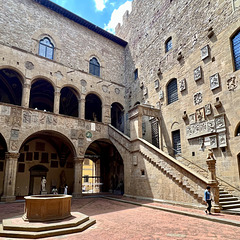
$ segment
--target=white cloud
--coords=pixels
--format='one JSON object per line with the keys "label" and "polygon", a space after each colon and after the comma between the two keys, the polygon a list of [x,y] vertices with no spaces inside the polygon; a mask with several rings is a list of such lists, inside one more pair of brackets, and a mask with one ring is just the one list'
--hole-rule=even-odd
{"label": "white cloud", "polygon": [[118,23],[122,24],[122,18],[125,12],[128,10],[129,12],[130,13],[132,9],[132,2],[130,1],[126,1],[125,3],[121,5],[118,9],[114,9],[113,13],[112,11],[111,19],[107,25],[105,23],[104,29],[112,33],[115,33],[115,27],[116,27]]}
{"label": "white cloud", "polygon": [[96,9],[99,11],[103,11],[103,10],[106,6],[106,4],[108,0],[94,0],[96,5]]}

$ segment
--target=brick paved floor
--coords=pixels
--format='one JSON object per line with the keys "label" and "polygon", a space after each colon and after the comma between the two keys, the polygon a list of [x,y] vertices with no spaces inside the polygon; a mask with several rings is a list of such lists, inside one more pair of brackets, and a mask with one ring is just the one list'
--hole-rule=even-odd
{"label": "brick paved floor", "polygon": [[[167,239],[171,240],[186,239],[206,239],[210,240],[217,239],[227,240],[236,239],[240,240],[240,227],[236,227],[228,225],[213,222],[201,219],[189,217],[158,210],[137,206],[130,204],[119,202],[101,198],[86,198],[82,199],[72,199],[72,211],[78,211],[90,216],[92,218],[96,219],[97,223],[88,229],[81,233],[80,233],[48,238],[44,238],[47,240],[60,239],[68,239],[73,240],[77,239],[92,240],[158,240]],[[21,215],[23,214],[24,203],[11,203],[9,204],[0,204],[0,220],[11,217]],[[240,221],[240,216],[235,216],[220,214],[221,217],[223,217]],[[197,214],[203,214],[202,210],[190,209],[179,207],[182,210],[194,212]],[[176,206],[171,206],[163,204],[165,206],[179,208]],[[211,217],[217,217],[220,215],[214,215]]]}

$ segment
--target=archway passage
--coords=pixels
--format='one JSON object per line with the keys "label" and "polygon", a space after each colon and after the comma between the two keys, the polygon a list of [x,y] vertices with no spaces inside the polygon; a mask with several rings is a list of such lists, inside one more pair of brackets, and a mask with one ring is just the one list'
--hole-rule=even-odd
{"label": "archway passage", "polygon": [[100,99],[97,95],[93,94],[89,94],[86,96],[85,109],[85,119],[88,120],[102,122],[102,103]]}
{"label": "archway passage", "polygon": [[35,109],[41,110],[45,110],[51,112],[53,112],[54,100],[54,89],[51,83],[45,80],[41,79],[39,79],[32,84],[30,94],[30,100],[29,107]]}
{"label": "archway passage", "polygon": [[124,132],[124,109],[122,105],[116,102],[111,105],[111,125],[112,125],[116,128],[122,132]]}
{"label": "archway passage", "polygon": [[82,183],[83,189],[83,193],[87,193],[108,192],[114,193],[123,194],[124,186],[123,187],[124,181],[124,169],[123,160],[119,153],[113,144],[109,140],[105,139],[100,139],[95,141],[90,145],[86,151],[85,155],[85,159],[83,165],[83,178]]}
{"label": "archway passage", "polygon": [[0,133],[0,197],[3,193],[3,189],[4,177],[5,161],[5,154],[7,151],[7,147],[6,142],[2,135]]}
{"label": "archway passage", "polygon": [[52,131],[42,131],[34,134],[27,138],[20,148],[20,155],[18,161],[16,184],[16,197],[36,194],[40,194],[41,188],[41,181],[42,177],[45,177],[47,181],[46,186],[46,190],[49,195],[53,189],[57,188],[58,193],[64,193],[64,187],[68,185],[68,193],[73,193],[74,175],[74,161],[73,161],[75,154],[74,149],[70,141],[64,136],[59,133]]}
{"label": "archway passage", "polygon": [[78,100],[77,95],[78,95],[74,89],[69,87],[64,87],[61,91],[60,104],[60,108],[59,113],[62,114],[75,117],[78,117]]}
{"label": "archway passage", "polygon": [[21,106],[22,96],[22,88],[23,80],[21,76],[15,71],[10,69],[3,69],[1,70],[0,71],[0,102],[12,104]]}

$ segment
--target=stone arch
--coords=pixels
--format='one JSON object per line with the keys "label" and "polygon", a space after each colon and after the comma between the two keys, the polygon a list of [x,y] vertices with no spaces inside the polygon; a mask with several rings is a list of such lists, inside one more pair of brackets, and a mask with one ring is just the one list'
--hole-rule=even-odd
{"label": "stone arch", "polygon": [[79,101],[80,97],[79,93],[76,89],[76,88],[67,85],[63,87],[62,87],[60,91],[60,106],[59,113],[62,114],[70,116],[77,117],[79,116]]}
{"label": "stone arch", "polygon": [[103,103],[101,97],[99,97],[99,94],[96,94],[92,92],[91,92],[87,94],[85,98],[85,118],[86,120],[102,122],[102,109]]}
{"label": "stone arch", "polygon": [[175,130],[179,129],[179,124],[180,126],[179,122],[176,122],[176,121],[172,123],[171,128],[172,131]]}
{"label": "stone arch", "polygon": [[30,94],[29,105],[30,108],[52,112],[53,112],[54,106],[54,100],[55,90],[54,86],[50,80],[43,78],[36,78],[31,84]]}
{"label": "stone arch", "polygon": [[[101,191],[106,192],[110,191],[114,192],[120,190],[118,186],[119,186],[120,182],[124,180],[124,166],[123,159],[121,155],[116,147],[109,139],[105,139],[101,138],[90,143],[86,149],[85,154],[85,159],[90,159],[95,162],[97,162],[98,160],[99,166],[100,178],[102,185],[103,183]],[[83,176],[87,174],[84,173],[84,164],[83,167]],[[84,183],[83,181],[83,185],[84,187]]]}
{"label": "stone arch", "polygon": [[22,102],[23,86],[24,82],[24,78],[21,72],[11,67],[12,68],[1,68],[0,71],[0,102],[16,105],[21,106]]}
{"label": "stone arch", "polygon": [[5,69],[10,69],[18,73],[20,76],[22,80],[22,84],[26,83],[25,82],[25,78],[26,80],[25,76],[22,71],[21,71],[17,68],[13,66],[9,65],[2,65],[1,67],[0,65],[0,70]]}
{"label": "stone arch", "polygon": [[119,103],[117,102],[115,102],[111,104],[111,125],[113,126],[122,132],[124,132],[124,110],[123,106]]}
{"label": "stone arch", "polygon": [[235,138],[236,136],[240,136],[240,122],[239,122],[236,127],[234,133]]}
{"label": "stone arch", "polygon": [[[63,134],[59,132],[50,130],[43,130],[35,132],[28,132],[25,139],[22,143],[19,149],[20,157],[19,155],[16,181],[16,195],[23,196],[30,194],[39,194],[41,180],[44,175],[47,180],[47,193],[51,193],[52,189],[57,187],[59,193],[63,193],[65,185],[69,185],[69,192],[73,192],[74,177],[74,159],[76,156],[76,150],[72,142]],[[34,168],[39,169],[34,173],[30,172]],[[49,170],[40,170],[44,168]],[[37,167],[41,165],[41,169]]]}

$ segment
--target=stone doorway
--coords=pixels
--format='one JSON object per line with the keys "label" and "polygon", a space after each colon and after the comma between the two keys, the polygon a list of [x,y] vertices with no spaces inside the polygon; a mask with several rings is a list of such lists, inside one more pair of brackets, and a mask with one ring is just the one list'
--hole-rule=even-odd
{"label": "stone doorway", "polygon": [[[121,156],[116,148],[109,140],[105,139],[100,139],[95,141],[90,145],[86,151],[83,166],[83,180],[82,178],[83,193],[94,193],[95,189],[99,189],[98,192],[109,192],[119,194],[123,193],[123,189],[122,187],[124,183],[124,169],[123,160]],[[89,192],[85,192],[90,186]],[[90,166],[92,167],[90,171]]]}
{"label": "stone doorway", "polygon": [[46,178],[48,170],[47,168],[41,165],[37,165],[35,166],[34,166],[29,169],[30,173],[30,178],[29,191],[29,195],[36,195],[40,194],[41,190],[41,181],[44,176]]}

